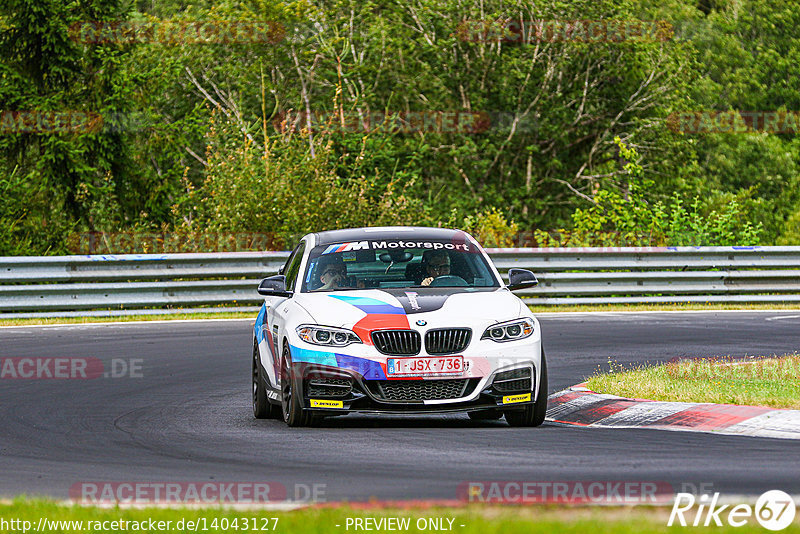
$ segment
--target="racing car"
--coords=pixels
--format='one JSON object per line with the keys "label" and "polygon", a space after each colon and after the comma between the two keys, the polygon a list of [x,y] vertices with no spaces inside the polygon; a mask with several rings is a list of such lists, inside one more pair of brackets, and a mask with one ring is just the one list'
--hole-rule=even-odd
{"label": "racing car", "polygon": [[324,231],[303,236],[277,275],[262,279],[257,291],[265,298],[255,322],[252,357],[252,404],[255,418],[280,418],[289,426],[310,426],[323,417],[357,412],[394,414],[464,412],[477,421],[505,418],[510,426],[537,426],[543,423],[547,407],[547,369],[538,320],[512,291],[535,286],[538,282],[532,271],[510,268],[506,285],[485,251],[470,234],[457,230],[417,227],[383,227]]}

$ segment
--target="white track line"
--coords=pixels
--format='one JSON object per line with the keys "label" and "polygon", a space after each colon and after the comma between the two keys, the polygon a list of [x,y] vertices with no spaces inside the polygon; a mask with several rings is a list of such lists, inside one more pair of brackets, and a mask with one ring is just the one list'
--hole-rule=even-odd
{"label": "white track line", "polygon": [[[768,313],[779,314],[782,310],[768,310],[754,309],[752,310],[683,310],[661,311],[607,311],[567,312],[535,312],[536,317],[571,317],[583,315],[597,315],[601,316],[618,315],[625,315],[629,316],[636,315],[679,314],[739,313]],[[178,323],[185,323],[207,321],[251,321],[255,319],[245,318],[223,318],[219,319],[209,318],[201,319],[184,319],[141,321],[115,321],[80,323],[55,323],[43,325],[18,325],[0,326],[0,329],[19,328],[65,327],[120,325],[157,324]],[[779,315],[765,320],[776,320],[794,318],[800,318],[800,315],[786,316]],[[796,310],[786,310],[787,314]]]}

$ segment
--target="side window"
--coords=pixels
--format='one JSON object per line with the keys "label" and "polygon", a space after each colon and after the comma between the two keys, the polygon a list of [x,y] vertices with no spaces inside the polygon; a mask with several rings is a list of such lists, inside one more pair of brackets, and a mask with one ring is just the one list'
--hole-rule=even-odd
{"label": "side window", "polygon": [[305,242],[301,242],[295,250],[290,258],[284,271],[284,275],[286,276],[286,288],[293,291],[295,287],[305,247]]}
{"label": "side window", "polygon": [[291,264],[295,257],[295,254],[299,248],[302,243],[302,241],[292,249],[289,256],[286,261],[284,265],[278,270],[278,274],[286,275],[290,264]]}

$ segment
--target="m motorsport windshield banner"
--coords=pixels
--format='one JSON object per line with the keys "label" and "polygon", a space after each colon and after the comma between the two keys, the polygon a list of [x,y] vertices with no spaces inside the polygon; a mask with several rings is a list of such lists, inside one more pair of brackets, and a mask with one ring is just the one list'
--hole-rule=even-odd
{"label": "m motorsport windshield banner", "polygon": [[363,240],[363,241],[340,243],[329,245],[321,254],[326,254],[364,250],[416,249],[445,250],[449,250],[465,252],[470,252],[476,250],[467,242],[443,242],[424,240]]}

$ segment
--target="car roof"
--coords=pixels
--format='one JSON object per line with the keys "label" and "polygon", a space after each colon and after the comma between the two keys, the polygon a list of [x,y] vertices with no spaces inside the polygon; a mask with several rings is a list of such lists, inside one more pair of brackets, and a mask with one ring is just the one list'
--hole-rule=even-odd
{"label": "car roof", "polygon": [[324,231],[315,234],[315,245],[325,245],[369,239],[374,240],[430,240],[437,241],[458,239],[463,242],[467,235],[463,231],[443,228],[399,226],[392,227],[370,227]]}

